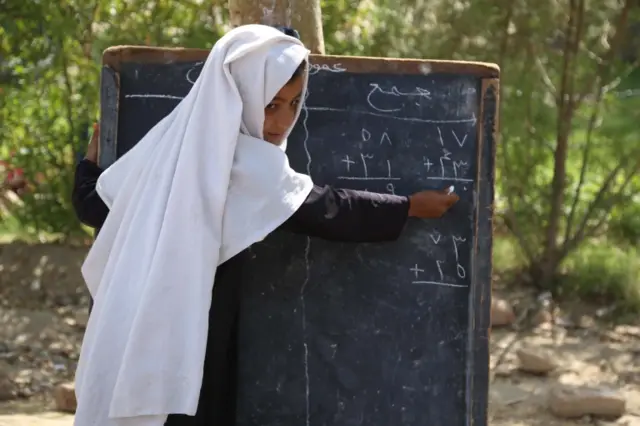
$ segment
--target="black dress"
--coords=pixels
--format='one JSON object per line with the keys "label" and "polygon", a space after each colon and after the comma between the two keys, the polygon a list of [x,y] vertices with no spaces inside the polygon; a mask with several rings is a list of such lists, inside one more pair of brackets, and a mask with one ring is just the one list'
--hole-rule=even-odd
{"label": "black dress", "polygon": [[[240,285],[243,281],[243,271],[248,259],[247,249],[219,266],[216,273],[209,318],[209,327],[203,379],[196,416],[170,415],[164,426],[231,426],[235,424],[237,344],[237,324],[240,299]],[[334,241],[349,242],[377,242],[392,241],[398,238],[408,217],[409,201],[407,197],[385,194],[377,194],[361,191],[315,186],[305,202],[279,229]],[[108,209],[95,190],[96,181],[103,170],[89,160],[83,160],[77,166],[72,199],[74,208],[80,220],[85,224],[95,228],[101,227],[108,213]]]}

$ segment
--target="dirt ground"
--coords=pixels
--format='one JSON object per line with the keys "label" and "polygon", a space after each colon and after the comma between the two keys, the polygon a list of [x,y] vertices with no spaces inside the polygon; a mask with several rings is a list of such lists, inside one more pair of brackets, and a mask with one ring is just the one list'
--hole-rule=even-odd
{"label": "dirt ground", "polygon": [[[515,331],[511,329],[493,329],[491,337],[492,373],[489,417],[491,426],[566,426],[587,424],[640,426],[640,330],[639,321],[635,324],[604,327],[593,321],[585,321],[579,326],[546,326]],[[73,416],[55,412],[52,393],[56,384],[72,380],[86,319],[87,296],[79,272],[79,267],[86,252],[85,247],[71,247],[67,245],[11,243],[0,245],[0,426],[72,426]],[[547,409],[549,391],[557,384],[607,386],[625,395],[627,399],[627,412],[622,418],[606,421],[587,417],[576,420],[556,419]],[[516,349],[523,346],[549,349],[560,366],[554,373],[545,377],[524,374],[517,369]],[[508,299],[516,295],[502,294]]]}

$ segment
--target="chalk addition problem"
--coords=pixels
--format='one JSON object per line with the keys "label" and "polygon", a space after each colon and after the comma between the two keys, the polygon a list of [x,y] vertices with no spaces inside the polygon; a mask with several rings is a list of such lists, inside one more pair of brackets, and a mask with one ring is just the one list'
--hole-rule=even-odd
{"label": "chalk addition problem", "polygon": [[[388,87],[376,82],[371,82],[365,101],[370,110],[356,109],[347,109],[305,105],[306,113],[319,112],[335,112],[353,115],[369,115],[395,121],[404,121],[419,124],[426,124],[435,131],[435,136],[424,142],[429,154],[422,156],[425,179],[450,183],[459,182],[458,191],[466,191],[474,180],[471,175],[471,166],[467,160],[456,158],[455,151],[472,142],[473,134],[460,129],[460,124],[476,125],[477,120],[474,113],[468,118],[445,119],[434,119],[418,117],[405,117],[400,114],[403,105],[407,105],[407,99],[418,107],[423,102],[432,100],[432,92],[419,86],[411,90],[399,89],[395,85]],[[394,146],[393,136],[387,131],[375,132],[363,127],[361,131],[362,152],[344,154],[336,160],[340,164],[338,180],[357,181],[388,181],[387,189],[392,193],[396,193],[393,182],[401,180],[400,174],[394,174],[394,166],[391,159],[380,158],[380,151]],[[326,66],[312,66],[311,76],[321,72],[345,72],[344,68],[337,66],[333,68]],[[398,100],[393,107],[383,107],[380,103],[384,97]],[[438,154],[433,153],[436,145]]]}
{"label": "chalk addition problem", "polygon": [[[461,263],[460,254],[460,249],[466,247],[466,238],[454,235],[445,237],[437,231],[430,233],[430,238],[435,245],[448,247],[453,252],[455,261],[455,266],[446,260],[438,259],[429,260],[433,264],[424,266],[417,263],[408,270],[412,275],[412,279],[411,283],[415,285],[431,285],[458,288],[468,288],[467,284],[460,284],[459,280],[464,280],[467,276],[467,268]],[[429,270],[436,272],[429,273]]]}
{"label": "chalk addition problem", "polygon": [[[376,158],[381,155],[362,152],[355,155],[344,154],[338,161],[342,164],[341,175],[337,178],[341,180],[364,181],[397,181],[402,179],[392,172],[392,163],[390,159]],[[473,182],[473,178],[467,177],[470,169],[468,161],[456,160],[451,151],[447,149],[442,137],[440,145],[441,152],[439,157],[433,161],[428,156],[423,156],[422,161],[426,179],[454,182],[469,183]],[[370,147],[371,151],[377,151],[379,147],[392,147],[394,143],[387,131],[374,135],[367,128],[361,128],[361,146],[366,148]],[[460,189],[467,190],[466,185],[462,185]],[[461,140],[467,140],[467,134]],[[382,165],[385,170],[380,170]],[[437,133],[441,133],[439,127]]]}

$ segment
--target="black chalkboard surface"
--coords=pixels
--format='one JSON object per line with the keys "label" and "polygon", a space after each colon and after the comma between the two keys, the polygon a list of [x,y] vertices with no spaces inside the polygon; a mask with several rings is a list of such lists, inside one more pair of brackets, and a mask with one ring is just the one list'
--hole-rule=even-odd
{"label": "black chalkboard surface", "polygon": [[[442,61],[395,60],[328,56],[313,56],[308,96],[299,122],[289,140],[288,154],[293,168],[311,175],[315,183],[399,194],[453,185],[462,199],[443,219],[428,221],[410,221],[400,241],[384,244],[339,244],[278,232],[251,248],[252,259],[241,307],[238,412],[239,426],[359,425],[454,426],[487,424],[488,361],[495,136],[497,131],[499,72],[496,65]],[[156,123],[175,107],[196,80],[207,51],[121,47],[105,51],[102,84],[101,165],[105,168],[134,145]]]}

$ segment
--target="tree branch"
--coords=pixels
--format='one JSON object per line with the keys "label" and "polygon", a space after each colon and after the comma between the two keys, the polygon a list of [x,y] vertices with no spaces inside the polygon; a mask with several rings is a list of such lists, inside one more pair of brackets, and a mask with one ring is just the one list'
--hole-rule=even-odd
{"label": "tree branch", "polygon": [[578,183],[575,190],[571,207],[567,220],[563,243],[568,240],[573,228],[573,222],[581,194],[581,191],[585,180],[593,138],[593,132],[598,118],[604,92],[604,87],[600,79],[600,87],[588,122],[585,142],[585,146],[583,150],[581,169],[580,171]]}
{"label": "tree branch", "polygon": [[65,103],[67,118],[69,124],[70,130],[70,134],[74,137],[76,136],[76,132],[75,127],[74,120],[72,103],[73,95],[73,87],[71,82],[71,78],[68,69],[69,65],[67,56],[64,45],[64,40],[59,40],[60,58],[61,58],[63,75],[64,79],[64,83],[68,94],[67,99]]}
{"label": "tree branch", "polygon": [[[615,56],[618,52],[621,45],[626,28],[631,1],[626,0],[617,22],[615,34],[607,54],[607,59],[599,63],[596,75],[593,79],[593,85],[597,85],[597,92],[587,129],[585,147],[583,151],[582,161],[578,184],[575,190],[572,204],[567,221],[564,240],[563,244],[567,241],[573,230],[573,221],[581,195],[581,191],[585,181],[589,160],[589,156],[592,145],[593,133],[602,103],[603,96],[607,92],[608,86],[604,84],[610,73]],[[589,92],[593,92],[593,88]]]}
{"label": "tree branch", "polygon": [[618,174],[626,165],[626,161],[620,161],[605,179],[594,199],[588,207],[579,226],[573,236],[563,245],[566,246],[575,246],[583,240],[586,234],[587,224],[597,207],[601,204],[613,181],[617,178]]}
{"label": "tree branch", "polygon": [[[613,202],[606,203],[607,205],[604,210],[604,213],[596,225],[590,228],[585,231],[585,237],[588,238],[598,233],[601,228],[607,221],[607,219],[613,209],[617,204],[614,200]],[[640,173],[640,159],[631,171],[626,178],[618,190],[609,199],[615,200],[620,198],[636,176]]]}
{"label": "tree branch", "polygon": [[557,250],[557,238],[565,196],[566,165],[570,133],[575,107],[574,88],[571,76],[575,75],[576,62],[575,60],[583,30],[584,0],[570,0],[570,13],[566,30],[567,36],[565,44],[558,108],[557,138],[554,162],[554,169],[551,187],[551,205],[548,218],[545,246],[545,252],[549,254]]}
{"label": "tree branch", "polygon": [[527,241],[526,237],[521,231],[518,224],[513,211],[510,206],[506,213],[504,218],[504,222],[507,228],[517,240],[521,248],[527,257],[527,261],[531,262],[535,257],[534,251],[531,246]]}

